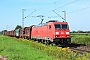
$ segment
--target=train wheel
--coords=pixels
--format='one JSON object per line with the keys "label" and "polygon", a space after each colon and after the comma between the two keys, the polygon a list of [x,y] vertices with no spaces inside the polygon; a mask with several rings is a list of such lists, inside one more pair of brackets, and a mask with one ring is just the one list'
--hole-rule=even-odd
{"label": "train wheel", "polygon": [[56,44],[52,42],[51,45],[53,46],[57,45]]}
{"label": "train wheel", "polygon": [[42,40],[42,43],[45,44],[45,40]]}
{"label": "train wheel", "polygon": [[43,43],[43,39],[42,38],[41,43]]}
{"label": "train wheel", "polygon": [[50,45],[50,41],[48,39],[46,42],[46,45]]}

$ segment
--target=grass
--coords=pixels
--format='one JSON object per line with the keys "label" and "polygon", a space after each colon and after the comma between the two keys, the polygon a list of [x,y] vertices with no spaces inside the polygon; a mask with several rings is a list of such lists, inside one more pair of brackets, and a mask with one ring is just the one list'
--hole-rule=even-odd
{"label": "grass", "polygon": [[73,53],[73,51],[67,47],[68,48],[64,48],[56,46],[48,45],[48,46],[44,44],[40,43],[36,42],[38,41],[29,40],[31,41],[24,39],[20,39],[22,38],[16,40],[25,44],[33,47],[45,53],[50,56],[54,56],[60,60],[89,60],[88,56],[89,58],[90,56],[90,54],[88,53],[84,53],[83,55],[78,53],[77,51],[77,53]]}
{"label": "grass", "polygon": [[0,55],[8,56],[10,60],[89,60],[90,54],[88,53],[83,54],[79,54],[77,51],[77,53],[73,53],[73,51],[68,48],[64,48],[55,46],[48,45],[50,46],[44,45],[46,44],[39,43],[36,41],[29,40],[31,41],[28,40],[19,38],[20,39],[8,37],[6,36],[0,35]]}
{"label": "grass", "polygon": [[71,34],[71,40],[73,43],[77,43],[82,44],[90,45],[90,35],[80,34],[82,35],[78,34]]}
{"label": "grass", "polygon": [[15,40],[17,39],[9,37],[1,35],[0,36],[0,55],[4,56],[8,56],[10,60],[57,60],[55,57],[49,56],[36,49],[32,47],[17,41]]}

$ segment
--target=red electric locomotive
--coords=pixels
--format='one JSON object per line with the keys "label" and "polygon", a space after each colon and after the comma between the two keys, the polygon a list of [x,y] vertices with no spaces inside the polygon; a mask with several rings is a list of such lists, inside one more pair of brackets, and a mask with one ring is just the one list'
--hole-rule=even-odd
{"label": "red electric locomotive", "polygon": [[67,44],[71,43],[70,32],[68,22],[63,22],[65,21],[61,22],[55,21],[51,20],[53,21],[49,21],[45,23],[37,25],[32,27],[31,38],[33,39],[37,39],[42,42],[45,41],[48,43],[62,44]]}

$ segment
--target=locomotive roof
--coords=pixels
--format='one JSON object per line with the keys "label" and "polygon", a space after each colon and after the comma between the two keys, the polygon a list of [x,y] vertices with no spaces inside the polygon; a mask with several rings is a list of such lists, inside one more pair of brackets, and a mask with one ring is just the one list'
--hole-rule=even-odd
{"label": "locomotive roof", "polygon": [[32,27],[44,26],[48,25],[50,23],[61,24],[67,24],[67,22],[62,21],[64,22],[60,22],[56,20],[51,20],[49,21],[48,22],[36,25],[35,25]]}
{"label": "locomotive roof", "polygon": [[50,20],[47,22],[45,23],[54,22],[60,22],[57,20]]}

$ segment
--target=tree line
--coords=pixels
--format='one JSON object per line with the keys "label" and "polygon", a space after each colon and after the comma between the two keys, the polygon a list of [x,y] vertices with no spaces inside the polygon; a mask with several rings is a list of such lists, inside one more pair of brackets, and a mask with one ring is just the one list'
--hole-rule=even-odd
{"label": "tree line", "polygon": [[70,32],[73,33],[90,33],[90,31],[84,31],[80,30],[76,31],[74,30]]}
{"label": "tree line", "polygon": [[[15,28],[15,30],[21,28],[20,24],[19,26],[18,24]],[[2,33],[9,31],[7,30],[2,30],[1,32],[0,30],[0,34],[4,34]]]}
{"label": "tree line", "polygon": [[[74,30],[70,32],[73,33],[90,33],[90,31],[84,31],[80,30],[76,31]],[[19,26],[18,24],[15,28],[15,30],[21,28],[20,24]],[[4,34],[2,33],[7,32],[7,30],[4,30],[0,32],[0,34]]]}

